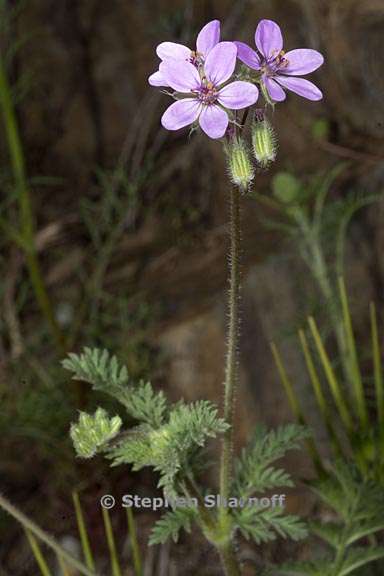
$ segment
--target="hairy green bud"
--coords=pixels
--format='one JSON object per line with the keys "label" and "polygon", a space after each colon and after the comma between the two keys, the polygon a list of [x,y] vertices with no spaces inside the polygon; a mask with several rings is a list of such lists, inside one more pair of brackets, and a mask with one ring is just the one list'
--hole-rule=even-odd
{"label": "hairy green bud", "polygon": [[266,117],[263,112],[260,112],[255,114],[251,129],[253,153],[259,165],[263,168],[265,168],[276,159],[277,145],[276,136],[273,128],[270,122]]}
{"label": "hairy green bud", "polygon": [[228,153],[228,167],[231,179],[234,184],[239,187],[242,191],[246,191],[249,187],[254,177],[254,169],[251,161],[250,156],[244,143],[242,140],[235,140],[229,144]]}
{"label": "hairy green bud", "polygon": [[71,425],[70,433],[77,455],[83,458],[90,458],[94,456],[102,446],[115,437],[118,433],[122,424],[122,419],[118,416],[110,418],[104,409],[98,408],[93,416],[84,412],[80,412],[78,423]]}

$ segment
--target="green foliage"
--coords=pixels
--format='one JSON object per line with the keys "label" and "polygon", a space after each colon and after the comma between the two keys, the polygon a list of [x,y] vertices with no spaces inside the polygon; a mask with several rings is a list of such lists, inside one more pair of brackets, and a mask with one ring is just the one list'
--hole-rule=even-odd
{"label": "green foliage", "polygon": [[[375,307],[371,303],[371,344],[372,370],[365,375],[360,367],[362,354],[355,339],[349,302],[343,279],[344,247],[348,225],[356,212],[363,207],[377,200],[380,196],[352,193],[341,199],[329,200],[328,195],[335,180],[343,171],[344,165],[338,165],[327,175],[319,175],[306,185],[301,185],[304,192],[303,203],[296,206],[294,211],[282,210],[289,222],[287,234],[295,242],[300,254],[311,272],[319,290],[325,312],[320,329],[313,318],[308,318],[309,336],[304,329],[299,330],[299,342],[303,353],[308,375],[334,454],[348,459],[351,451],[363,477],[375,479],[384,485],[384,415],[384,395],[382,362]],[[306,421],[301,416],[303,412],[284,368],[276,347],[273,351],[282,382],[288,394],[291,406],[299,421]],[[375,386],[375,402],[368,406],[368,386],[373,381]],[[336,346],[336,353],[330,354],[328,344],[330,337]],[[336,412],[338,419],[333,418]]]}
{"label": "green foliage", "polygon": [[264,509],[251,505],[239,509],[234,513],[236,525],[246,539],[253,539],[257,544],[266,543],[274,540],[279,536],[285,539],[290,538],[295,541],[307,537],[307,530],[305,525],[301,519],[294,515],[285,515],[283,507],[273,507]]}
{"label": "green foliage", "polygon": [[164,544],[170,537],[175,543],[178,541],[180,530],[184,530],[189,533],[191,530],[191,526],[198,516],[198,510],[190,505],[185,507],[178,507],[164,514],[161,519],[157,522],[152,530],[149,540],[149,545]]}
{"label": "green foliage", "polygon": [[70,433],[77,455],[83,458],[92,458],[100,449],[117,435],[122,424],[122,420],[118,415],[110,419],[103,408],[98,408],[93,416],[83,412],[80,412],[79,420],[77,424],[72,423]]}
{"label": "green foliage", "polygon": [[104,450],[114,466],[122,464],[131,464],[134,471],[150,465],[160,474],[158,486],[164,489],[165,495],[176,496],[178,489],[177,482],[192,464],[198,449],[203,448],[207,440],[225,431],[229,426],[218,416],[217,409],[212,403],[202,400],[188,405],[181,401],[169,409],[163,392],[155,392],[150,383],[141,382],[136,385],[130,379],[126,367],[120,365],[116,357],[103,350],[85,348],[82,354],[78,355],[72,353],[63,362],[63,367],[72,372],[74,378],[84,380],[92,384],[94,389],[108,393],[122,403],[130,416],[140,423],[136,426],[120,436],[109,446],[108,442],[117,434],[108,434],[118,428],[117,420],[110,421],[103,410],[99,408],[94,417],[82,413],[78,424],[72,426],[71,434],[77,453],[84,457],[91,457],[100,449]]}
{"label": "green foliage", "polygon": [[[63,363],[64,367],[72,372],[74,378],[87,381],[96,389],[110,394],[124,405],[129,415],[139,422],[133,428],[119,434],[121,422],[119,416],[111,420],[100,407],[94,416],[81,413],[78,424],[72,425],[71,436],[78,454],[83,457],[91,457],[98,451],[102,451],[114,466],[128,464],[136,471],[147,466],[152,467],[159,475],[158,487],[162,489],[167,499],[177,499],[180,495],[189,496],[191,478],[196,474],[201,452],[209,440],[226,431],[229,425],[219,416],[217,409],[210,401],[202,400],[187,404],[181,401],[169,407],[163,394],[155,392],[150,384],[142,382],[136,384],[132,382],[125,367],[121,366],[115,356],[110,356],[107,351],[86,348],[81,355],[71,354]],[[231,495],[246,498],[279,487],[293,485],[291,478],[284,470],[274,465],[289,450],[300,448],[300,442],[310,435],[304,426],[289,424],[269,433],[263,425],[258,427],[248,448],[244,449],[235,467],[236,472]],[[279,536],[296,540],[305,536],[306,530],[300,519],[292,515],[286,515],[282,507],[263,508],[251,505],[231,510],[229,518],[233,530],[238,530],[247,538],[251,538],[260,544],[274,539]],[[155,526],[150,538],[150,544],[163,543],[170,537],[176,542],[181,528],[189,531],[194,520],[200,522],[205,513],[196,507],[177,507],[162,516]]]}
{"label": "green foliage", "polygon": [[[313,490],[326,505],[334,510],[341,519],[340,529],[344,526],[343,538],[348,545],[360,539],[383,529],[384,525],[383,511],[384,507],[384,493],[381,487],[375,482],[363,479],[359,470],[341,461],[334,468],[331,475],[315,483]],[[331,525],[330,542],[334,541],[333,534],[335,525]]]}
{"label": "green foliage", "polygon": [[83,354],[78,355],[73,353],[69,354],[67,359],[63,360],[62,364],[64,368],[74,373],[73,378],[86,381],[92,384],[95,390],[107,390],[113,396],[116,388],[121,393],[128,382],[128,373],[125,366],[119,366],[116,356],[111,356],[107,350],[84,348]]}
{"label": "green foliage", "polygon": [[[371,323],[372,365],[371,374],[362,374],[352,323],[349,304],[343,281],[340,277],[339,282],[341,316],[339,327],[340,345],[343,350],[343,361],[340,368],[327,350],[326,342],[313,318],[308,318],[308,323],[310,339],[303,330],[299,330],[299,340],[313,392],[330,439],[331,446],[336,457],[343,457],[347,462],[352,452],[355,462],[364,478],[384,485],[384,441],[383,428],[384,398],[381,354],[375,307],[371,305]],[[298,420],[306,422],[299,401],[283,367],[282,360],[274,346],[274,355],[282,382],[288,394],[290,403]],[[369,405],[366,386],[369,381],[375,383]],[[338,419],[333,418],[336,412]]]}
{"label": "green foliage", "polygon": [[243,449],[242,453],[236,464],[235,483],[235,489],[237,494],[241,497],[246,497],[253,493],[257,492],[261,493],[266,490],[284,486],[288,487],[293,485],[291,478],[283,469],[270,466],[276,461],[283,457],[288,450],[299,449],[301,441],[309,437],[310,435],[309,431],[306,427],[294,424],[289,424],[268,432],[265,426],[260,425],[256,428],[252,440],[247,448]]}
{"label": "green foliage", "polygon": [[162,424],[167,408],[167,404],[163,391],[155,392],[150,383],[141,381],[137,385],[130,381],[127,368],[119,365],[116,356],[111,356],[107,350],[84,348],[83,353],[79,355],[72,353],[62,363],[64,368],[72,372],[74,379],[83,380],[91,384],[93,389],[107,393],[122,403],[131,417],[156,428]]}
{"label": "green foliage", "polygon": [[[258,426],[248,447],[244,449],[236,464],[233,491],[237,496],[246,500],[254,493],[262,494],[277,488],[294,486],[289,474],[282,469],[273,465],[276,461],[280,459],[290,450],[299,449],[301,441],[307,438],[310,434],[306,427],[293,424],[281,426],[275,430],[269,431],[262,425]],[[302,521],[294,515],[285,515],[283,506],[265,508],[251,504],[234,510],[235,524],[247,539],[251,538],[258,544],[274,540],[278,535],[284,538],[291,537],[294,541],[306,536],[306,529]]]}
{"label": "green foliage", "polygon": [[134,392],[126,401],[125,405],[129,414],[135,419],[145,422],[154,427],[158,427],[163,423],[165,415],[167,411],[167,401],[162,391],[156,392],[153,389],[150,383],[141,381],[136,387]]}
{"label": "green foliage", "polygon": [[193,455],[197,448],[203,447],[206,441],[225,431],[228,427],[223,420],[217,416],[217,410],[209,401],[200,401],[189,405],[181,403],[174,408],[170,413],[168,422],[157,429],[142,425],[135,428],[115,446],[108,451],[108,458],[112,459],[114,466],[126,463],[131,464],[134,470],[138,470],[145,466],[152,466],[160,475],[158,486],[162,488],[167,496],[175,497],[177,493],[177,475],[188,470]]}
{"label": "green foliage", "polygon": [[[384,529],[384,494],[380,486],[361,477],[359,470],[340,460],[329,475],[315,483],[314,490],[324,504],[334,512],[335,520],[331,522],[316,521],[310,524],[312,533],[327,543],[328,549],[316,563],[301,563],[285,567],[281,573],[293,576],[344,576],[354,573],[361,568],[376,560],[384,558],[384,548],[376,543],[375,536]],[[368,537],[370,545],[365,547],[354,545]]]}

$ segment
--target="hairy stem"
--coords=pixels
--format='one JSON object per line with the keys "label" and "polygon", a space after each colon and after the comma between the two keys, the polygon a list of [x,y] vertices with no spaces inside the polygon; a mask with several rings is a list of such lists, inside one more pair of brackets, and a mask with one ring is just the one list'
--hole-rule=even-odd
{"label": "hairy stem", "polygon": [[[219,553],[220,557],[226,576],[241,576],[240,568],[237,559],[233,543],[231,539],[230,533],[223,534],[222,525],[213,516],[210,510],[206,509],[203,497],[191,474],[185,478],[185,482],[184,493],[188,498],[193,497],[197,499],[199,507],[199,514],[202,528],[209,540],[213,542]],[[221,542],[210,539],[218,534],[224,537]],[[230,526],[229,524],[226,531],[224,528],[224,532],[230,532]]]}
{"label": "hairy stem", "polygon": [[30,278],[37,302],[46,319],[52,335],[61,353],[65,352],[65,339],[55,317],[52,305],[47,292],[40,267],[35,244],[35,236],[34,221],[29,188],[27,181],[23,151],[10,89],[2,56],[0,53],[0,106],[2,111],[6,135],[13,173],[20,213],[20,231],[18,235],[21,240],[20,244],[23,249]]}
{"label": "hairy stem", "polygon": [[230,255],[229,260],[230,276],[229,280],[230,284],[229,293],[229,320],[228,343],[226,362],[224,392],[224,418],[230,426],[224,435],[222,449],[220,479],[220,494],[223,499],[228,499],[232,473],[233,423],[235,390],[238,378],[238,349],[239,327],[239,304],[240,282],[239,257],[240,249],[240,197],[238,189],[232,188],[230,200]]}
{"label": "hairy stem", "polygon": [[[230,272],[229,283],[229,315],[228,344],[226,359],[224,390],[224,417],[229,426],[228,430],[224,433],[221,456],[220,479],[220,494],[224,505],[219,509],[219,524],[224,531],[229,530],[228,513],[224,503],[229,497],[230,488],[232,480],[232,461],[235,391],[238,378],[238,350],[239,326],[240,262],[240,193],[238,189],[232,187],[230,198],[230,245],[229,268]],[[240,575],[240,569],[230,536],[229,534],[219,549],[222,562],[227,576],[235,576]]]}
{"label": "hairy stem", "polygon": [[241,576],[241,572],[234,548],[233,542],[229,541],[219,549],[221,560],[224,567],[225,572],[226,576]]}
{"label": "hairy stem", "polygon": [[85,576],[96,576],[96,573],[85,566],[60,546],[54,538],[43,530],[23,513],[19,510],[4,497],[0,493],[0,507],[20,523],[27,532],[32,534],[49,547],[60,557],[67,563],[72,566],[81,574]]}

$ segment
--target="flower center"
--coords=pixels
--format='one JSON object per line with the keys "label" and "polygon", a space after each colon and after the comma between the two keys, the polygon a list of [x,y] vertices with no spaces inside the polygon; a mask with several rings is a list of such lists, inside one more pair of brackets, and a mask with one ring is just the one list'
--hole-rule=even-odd
{"label": "flower center", "polygon": [[218,92],[215,86],[212,82],[206,80],[206,78],[203,78],[201,86],[196,90],[196,94],[198,99],[205,105],[213,104],[217,100],[217,96]]}
{"label": "flower center", "polygon": [[263,73],[267,74],[267,76],[272,76],[276,74],[281,70],[285,68],[289,65],[289,60],[285,56],[284,50],[281,50],[278,54],[273,54],[271,58],[263,61],[262,69]]}

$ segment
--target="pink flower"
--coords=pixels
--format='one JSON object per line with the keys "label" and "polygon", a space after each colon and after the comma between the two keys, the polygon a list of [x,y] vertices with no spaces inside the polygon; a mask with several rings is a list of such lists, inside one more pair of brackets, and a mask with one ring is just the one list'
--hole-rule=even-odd
{"label": "pink flower", "polygon": [[[198,67],[202,65],[211,50],[220,41],[220,21],[214,20],[205,25],[199,33],[197,37],[196,46],[196,50],[194,51],[184,45],[172,42],[164,42],[158,45],[156,50],[157,54],[162,61],[172,59],[182,61],[187,61]],[[160,70],[149,76],[148,82],[153,86],[164,87],[168,86]]]}
{"label": "pink flower", "polygon": [[262,20],[257,27],[255,34],[255,41],[259,54],[243,42],[235,42],[238,48],[238,58],[249,67],[261,73],[261,81],[264,85],[271,99],[275,101],[283,101],[286,97],[284,88],[290,90],[303,97],[315,101],[322,99],[322,92],[310,81],[297,77],[311,73],[320,67],[324,63],[324,58],[318,51],[310,49],[297,49],[284,53],[283,48],[283,40],[280,27],[274,22],[270,20]]}
{"label": "pink flower", "polygon": [[163,61],[160,66],[160,72],[166,83],[177,92],[187,96],[174,102],[164,113],[161,120],[163,127],[169,130],[177,130],[198,121],[203,131],[211,138],[221,138],[225,134],[229,121],[226,109],[239,110],[255,104],[258,98],[258,88],[249,82],[235,81],[220,88],[233,74],[236,64],[237,48],[233,42],[220,42],[210,50],[205,60],[204,67],[197,68],[189,61],[172,59]]}

